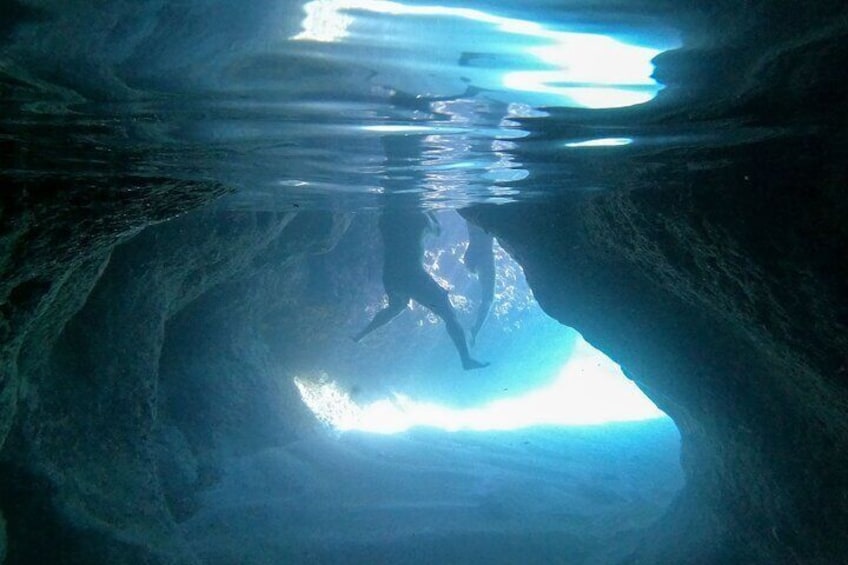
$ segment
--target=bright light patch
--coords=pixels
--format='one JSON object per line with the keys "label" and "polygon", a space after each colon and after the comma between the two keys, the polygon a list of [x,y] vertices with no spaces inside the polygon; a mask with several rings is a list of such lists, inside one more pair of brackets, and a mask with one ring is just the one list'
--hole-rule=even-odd
{"label": "bright light patch", "polygon": [[[421,26],[421,35],[426,38],[425,45],[438,46],[439,51],[454,50],[453,64],[460,60],[463,54],[489,50],[492,57],[519,60],[530,55],[536,64],[528,63],[526,68],[508,68],[496,65],[494,69],[454,67],[452,73],[472,77],[476,71],[475,85],[487,89],[500,88],[515,92],[531,93],[541,105],[605,108],[623,107],[646,102],[652,99],[662,87],[651,78],[654,68],[651,60],[662,51],[678,46],[675,42],[665,41],[661,48],[632,45],[604,34],[559,31],[531,21],[495,15],[481,10],[434,5],[410,5],[388,0],[312,0],[306,4],[302,30],[290,39],[332,43],[346,40],[351,34],[350,29],[356,20],[356,12],[403,17],[449,18],[469,28],[451,26],[450,37],[439,37],[438,26]],[[472,31],[472,24],[484,24],[490,28],[483,40]],[[372,44],[389,49],[395,46],[384,37],[372,37]],[[432,64],[434,55],[430,52],[422,54],[422,64]],[[401,83],[393,87],[406,90]]]}
{"label": "bright light patch", "polygon": [[571,148],[598,147],[624,146],[631,144],[633,140],[629,138],[601,138],[597,139],[593,139],[566,143],[565,146]]}
{"label": "bright light patch", "polygon": [[398,16],[444,16],[490,24],[507,33],[538,37],[550,37],[558,34],[534,22],[498,16],[474,9],[427,5],[415,6],[387,0],[312,0],[304,6],[306,16],[302,24],[302,31],[292,38],[296,40],[311,40],[327,42],[341,41],[349,34],[348,29],[355,19],[345,12],[359,11]]}
{"label": "bright light patch", "polygon": [[621,373],[620,367],[579,338],[572,355],[554,382],[547,386],[516,397],[500,399],[477,408],[457,409],[432,403],[418,402],[402,394],[361,406],[334,382],[327,379],[316,381],[296,377],[294,381],[304,402],[320,421],[340,431],[356,430],[386,434],[402,432],[417,426],[438,428],[448,431],[503,431],[536,426],[558,426],[595,425],[613,422],[647,420],[666,416],[636,386]]}
{"label": "bright light patch", "polygon": [[378,133],[401,134],[425,134],[437,132],[441,134],[453,134],[464,133],[465,129],[459,128],[442,127],[423,125],[402,125],[383,124],[379,125],[368,125],[359,127],[358,130]]}

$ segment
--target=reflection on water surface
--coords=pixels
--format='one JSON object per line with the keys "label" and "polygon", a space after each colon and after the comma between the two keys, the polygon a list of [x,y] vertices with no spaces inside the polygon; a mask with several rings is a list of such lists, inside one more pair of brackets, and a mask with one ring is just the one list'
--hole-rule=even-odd
{"label": "reflection on water surface", "polygon": [[[649,104],[664,87],[653,78],[654,56],[681,45],[676,33],[667,25],[646,17],[591,14],[541,6],[492,6],[363,0],[314,0],[269,6],[257,4],[225,17],[224,7],[197,14],[175,14],[135,36],[110,36],[111,49],[101,55],[111,65],[94,72],[94,64],[75,73],[78,91],[99,93],[92,99],[43,83],[45,101],[23,103],[4,122],[33,129],[31,154],[40,156],[9,168],[22,178],[42,174],[44,170],[106,175],[118,164],[132,174],[219,182],[237,192],[223,206],[257,210],[302,207],[379,207],[385,203],[384,177],[414,177],[405,190],[427,208],[461,207],[475,202],[503,203],[568,190],[611,188],[605,181],[587,177],[580,169],[595,156],[569,154],[568,147],[593,147],[592,139],[625,138],[662,144],[670,132],[640,130],[623,119],[593,126],[587,117],[622,108]],[[387,167],[386,146],[411,135],[419,138],[420,153]],[[36,132],[45,127],[62,138],[63,151],[39,150]],[[576,122],[558,115],[563,110],[582,112]]]}

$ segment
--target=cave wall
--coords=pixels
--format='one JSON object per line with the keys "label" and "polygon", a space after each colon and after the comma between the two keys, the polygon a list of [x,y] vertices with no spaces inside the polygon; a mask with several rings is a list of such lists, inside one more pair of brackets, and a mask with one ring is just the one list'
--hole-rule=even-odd
{"label": "cave wall", "polygon": [[[747,151],[736,149],[734,166],[692,172],[636,190],[566,195],[554,204],[475,208],[465,214],[494,232],[524,268],[538,301],[550,315],[581,332],[587,340],[615,360],[676,422],[681,431],[686,490],[649,537],[633,562],[823,562],[840,562],[848,551],[842,533],[848,525],[848,483],[844,471],[848,455],[848,385],[845,353],[848,349],[848,326],[844,170],[844,148],[807,139],[799,142],[752,145]],[[664,155],[664,163],[710,161],[717,155]],[[627,162],[634,174],[654,157]]]}
{"label": "cave wall", "polygon": [[[319,212],[303,212],[293,219],[282,236],[256,256],[249,267],[241,270],[227,282],[212,289],[167,322],[159,374],[159,433],[158,466],[171,512],[179,519],[188,518],[197,508],[193,495],[215,481],[227,460],[292,441],[310,431],[314,419],[301,400],[292,381],[292,361],[277,351],[313,347],[319,326],[327,325],[327,320],[310,320],[310,310],[303,308],[312,289],[308,283],[309,263],[312,258],[330,251],[348,231],[350,215]],[[275,324],[285,324],[287,332],[267,332],[268,327]]]}
{"label": "cave wall", "polygon": [[[91,292],[68,292],[52,303],[41,327],[37,319],[20,348],[17,365],[20,379],[15,426],[2,453],[3,492],[0,498],[10,534],[8,563],[29,563],[41,560],[68,563],[192,563],[196,561],[178,533],[175,520],[183,510],[169,494],[183,485],[170,479],[185,475],[195,455],[169,423],[174,419],[165,410],[161,417],[160,366],[169,322],[207,293],[238,276],[247,276],[269,262],[268,253],[284,265],[333,245],[347,226],[342,216],[317,213],[317,221],[298,220],[295,213],[220,212],[212,207],[148,229],[92,263],[79,277]],[[243,393],[257,380],[256,376],[222,392],[223,397],[234,392]],[[249,398],[241,409],[251,410]]]}
{"label": "cave wall", "polygon": [[[216,183],[189,182],[155,177],[144,177],[114,171],[111,177],[81,175],[72,181],[59,178],[34,179],[23,182],[4,175],[0,179],[4,185],[14,186],[16,190],[4,191],[0,199],[0,266],[3,276],[0,286],[0,424],[0,448],[15,416],[20,379],[17,366],[19,351],[26,336],[33,330],[55,335],[84,300],[113,248],[145,227],[164,221],[223,194],[226,188]],[[5,159],[1,162],[4,168],[23,163],[10,164]],[[91,153],[74,155],[83,158],[92,158]]]}
{"label": "cave wall", "polygon": [[6,525],[5,520],[3,517],[2,512],[0,512],[0,562],[5,562],[7,541],[6,536]]}
{"label": "cave wall", "polygon": [[[53,131],[53,136],[24,129],[12,134],[3,126],[4,140],[0,160],[3,171],[0,180],[4,186],[15,187],[0,194],[0,266],[4,275],[0,281],[0,452],[4,448],[8,435],[19,415],[18,408],[32,383],[22,366],[46,357],[68,321],[81,307],[108,263],[112,249],[144,228],[171,218],[225,192],[223,185],[210,182],[190,182],[151,176],[139,176],[126,171],[126,167],[112,168],[110,176],[78,174],[73,180],[60,177],[35,175],[24,180],[7,175],[8,170],[24,168],[31,162],[48,159],[52,151],[29,151],[16,143],[23,137],[48,145],[65,132]],[[4,456],[0,465],[0,512],[10,519],[0,521],[0,555],[11,555],[9,547],[29,536],[28,527],[38,528],[45,540],[62,529],[50,519],[50,484],[30,475],[24,462]],[[43,559],[51,559],[49,544],[39,550]],[[83,156],[66,143],[69,159]],[[123,152],[117,151],[113,155],[120,164]],[[27,343],[29,352],[23,361],[23,351]]]}

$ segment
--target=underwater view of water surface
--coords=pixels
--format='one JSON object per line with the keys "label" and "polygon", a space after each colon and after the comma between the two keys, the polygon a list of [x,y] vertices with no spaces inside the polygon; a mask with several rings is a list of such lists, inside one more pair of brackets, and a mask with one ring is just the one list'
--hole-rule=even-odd
{"label": "underwater view of water surface", "polygon": [[[613,189],[584,169],[586,158],[621,156],[625,146],[654,148],[714,134],[672,128],[640,128],[624,114],[614,114],[592,126],[589,111],[563,122],[554,117],[561,111],[626,109],[651,103],[665,87],[654,76],[653,58],[682,45],[677,30],[655,17],[586,8],[570,10],[546,4],[523,7],[371,1],[316,0],[308,2],[256,2],[237,8],[217,3],[195,11],[169,8],[138,22],[135,36],[113,29],[88,41],[110,46],[96,53],[62,52],[57,45],[63,38],[40,33],[38,26],[21,25],[17,33],[32,44],[16,46],[33,62],[55,57],[59,75],[75,84],[72,90],[39,83],[46,100],[21,105],[5,120],[66,137],[64,150],[53,149],[14,167],[21,175],[36,174],[39,166],[60,167],[80,173],[108,168],[119,158],[140,175],[156,174],[185,179],[213,179],[236,191],[230,205],[247,209],[276,209],[293,205],[380,207],[388,193],[402,194],[411,205],[429,208],[458,207],[480,202],[503,203],[563,190]],[[73,154],[80,145],[94,146],[96,159]],[[65,23],[71,28],[86,16],[82,10]],[[114,67],[116,71],[94,71],[84,65]]]}
{"label": "underwater view of water surface", "polygon": [[[752,201],[770,196],[762,172],[820,147],[810,137],[826,125],[791,113],[765,82],[780,75],[785,97],[807,95],[800,85],[815,73],[784,73],[780,62],[827,36],[823,32],[766,53],[757,46],[792,37],[787,24],[756,36],[725,7],[652,3],[345,0],[74,2],[10,0],[0,30],[0,147],[4,183],[24,189],[0,210],[27,212],[3,228],[11,268],[2,331],[28,337],[9,341],[15,377],[0,375],[0,473],[0,563],[404,564],[562,564],[653,563],[662,517],[681,510],[686,483],[680,461],[682,432],[716,465],[727,452],[703,438],[750,430],[697,418],[701,410],[723,414],[708,371],[725,363],[742,376],[737,341],[716,339],[726,357],[706,353],[696,332],[714,337],[712,317],[745,320],[782,314],[750,289],[768,276],[747,264],[720,223],[738,210],[701,186],[742,186]],[[679,523],[697,541],[676,548],[682,556],[706,538],[694,521]],[[687,348],[678,359],[661,338],[670,334]],[[764,521],[759,527],[780,545],[784,531]],[[719,219],[683,222],[699,206]],[[720,289],[752,302],[737,312]],[[680,384],[684,368],[697,376],[691,390]],[[685,471],[709,484],[702,468],[691,462]],[[816,87],[817,100],[829,101],[833,90]],[[753,331],[733,334],[771,344]],[[696,306],[710,313],[685,317]]]}

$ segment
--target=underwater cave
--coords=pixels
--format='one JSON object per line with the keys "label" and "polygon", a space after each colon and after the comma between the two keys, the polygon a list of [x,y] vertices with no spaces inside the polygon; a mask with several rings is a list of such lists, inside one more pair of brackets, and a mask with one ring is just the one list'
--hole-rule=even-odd
{"label": "underwater cave", "polygon": [[376,0],[118,2],[5,0],[0,25],[0,399],[0,561],[3,565],[357,563],[719,564],[838,563],[848,560],[844,533],[848,527],[848,167],[847,8],[841,1],[818,0],[801,10],[782,2],[629,2],[432,3]]}
{"label": "underwater cave", "polygon": [[[209,302],[201,299],[166,331],[159,381],[161,440],[180,451],[162,452],[158,467],[171,512],[185,517],[180,524],[186,540],[203,562],[431,562],[547,563],[553,560],[605,562],[625,554],[638,540],[636,532],[658,519],[682,485],[677,428],[613,364],[572,332],[541,313],[518,267],[501,248],[495,248],[498,280],[493,308],[473,350],[492,364],[478,371],[464,371],[440,319],[416,303],[360,344],[350,339],[383,303],[377,212],[358,213],[332,250],[294,263],[272,261],[262,266],[265,276],[240,281],[236,300],[233,288]],[[454,212],[438,213],[443,235],[428,244],[423,262],[433,277],[452,282],[456,310],[474,319],[478,283],[463,267],[465,222]],[[204,459],[217,479],[203,489],[197,486]],[[247,320],[231,314],[238,308],[252,314]]]}

